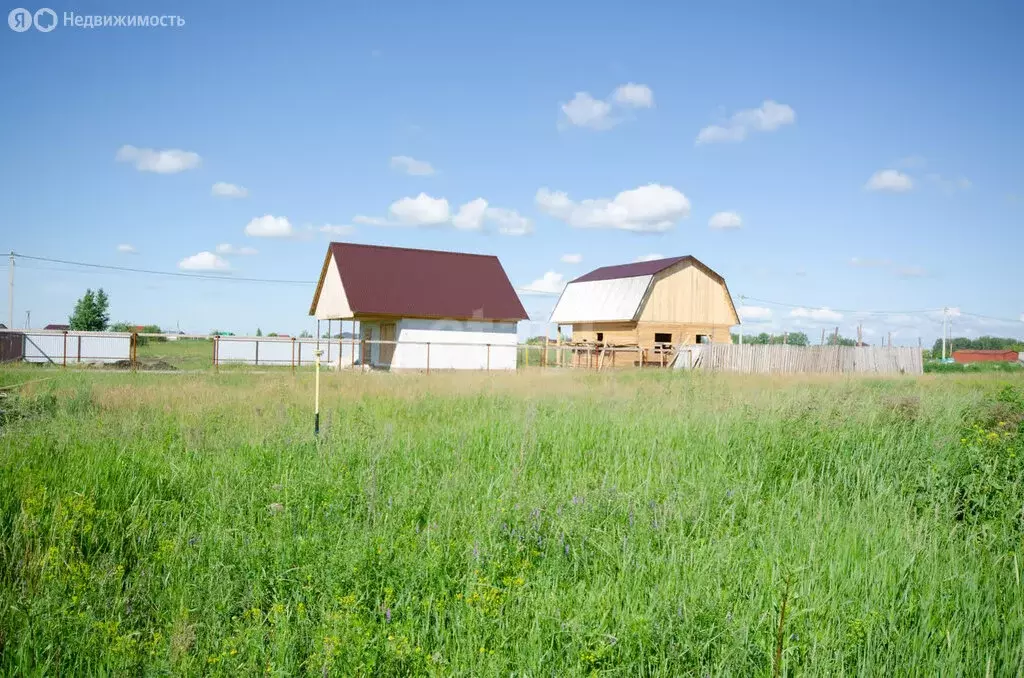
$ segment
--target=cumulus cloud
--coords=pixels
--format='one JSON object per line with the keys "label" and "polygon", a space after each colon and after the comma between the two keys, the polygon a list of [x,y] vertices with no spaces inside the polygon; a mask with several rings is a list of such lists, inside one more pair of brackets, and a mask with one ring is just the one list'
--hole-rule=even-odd
{"label": "cumulus cloud", "polygon": [[318,231],[325,234],[333,236],[349,235],[355,232],[355,228],[350,225],[333,225],[327,224],[319,227]]}
{"label": "cumulus cloud", "polygon": [[137,254],[138,252],[134,246],[130,244],[120,244],[117,246],[117,250],[119,253],[132,254]]}
{"label": "cumulus cloud", "polygon": [[[626,116],[624,109],[650,108],[654,106],[653,91],[645,84],[627,83],[616,88],[607,100],[597,99],[588,92],[576,92],[572,100],[561,104],[561,110],[565,121],[570,125],[598,130],[606,130],[622,122]],[[617,107],[621,115],[615,115]]]}
{"label": "cumulus cloud", "polygon": [[650,184],[621,192],[613,198],[586,199],[578,202],[571,200],[566,193],[542,188],[538,190],[535,199],[538,206],[544,212],[577,228],[608,228],[639,232],[663,232],[671,229],[677,221],[689,215],[690,203],[684,194],[669,186]]}
{"label": "cumulus cloud", "polygon": [[355,215],[352,220],[354,223],[378,226],[385,226],[390,224],[387,219],[362,215]]}
{"label": "cumulus cloud", "polygon": [[389,212],[393,220],[401,225],[420,226],[441,224],[448,221],[450,217],[450,210],[448,201],[443,198],[434,198],[422,192],[414,198],[408,197],[397,200],[389,206]]}
{"label": "cumulus cloud", "polygon": [[229,183],[223,182],[218,182],[212,185],[211,194],[215,196],[231,198],[243,198],[248,196],[248,190],[244,187]]}
{"label": "cumulus cloud", "polygon": [[540,278],[519,290],[521,293],[546,294],[557,294],[561,292],[565,285],[564,277],[562,274],[552,271],[548,271]]}
{"label": "cumulus cloud", "polygon": [[743,141],[752,132],[758,131],[763,132],[774,131],[784,125],[794,124],[795,120],[795,112],[790,106],[766,99],[760,107],[742,110],[735,113],[725,122],[721,124],[711,125],[701,129],[696,139],[696,145],[712,143],[733,142]]}
{"label": "cumulus cloud", "polygon": [[615,102],[621,105],[638,108],[648,108],[653,107],[654,103],[652,90],[647,86],[642,84],[628,83],[618,87],[613,93],[612,97]]}
{"label": "cumulus cloud", "polygon": [[563,254],[560,258],[561,262],[569,264],[578,264],[582,262],[583,258],[581,254]]}
{"label": "cumulus cloud", "polygon": [[416,198],[406,197],[392,203],[389,209],[390,218],[385,219],[360,215],[353,218],[356,223],[380,226],[439,226],[447,224],[464,231],[482,231],[486,222],[495,224],[499,233],[512,236],[524,235],[532,232],[533,225],[530,219],[511,209],[489,206],[485,198],[477,198],[462,205],[456,213],[452,214],[448,201],[444,198],[434,198],[421,192]]}
{"label": "cumulus cloud", "polygon": [[415,159],[408,156],[393,156],[390,160],[391,168],[409,175],[418,176],[429,176],[434,174],[435,170],[429,162]]}
{"label": "cumulus cloud", "polygon": [[571,101],[561,105],[561,109],[566,119],[572,125],[594,129],[608,129],[616,123],[610,118],[611,105],[604,101],[596,99],[586,92],[577,92]]}
{"label": "cumulus cloud", "polygon": [[178,265],[180,269],[194,271],[226,271],[230,269],[228,262],[221,257],[209,251],[204,251],[185,258],[180,261]]}
{"label": "cumulus cloud", "polygon": [[497,225],[500,234],[512,236],[520,236],[530,234],[533,230],[532,220],[519,214],[517,211],[505,208],[489,207],[486,211],[486,218]]}
{"label": "cumulus cloud", "polygon": [[452,219],[452,225],[461,230],[480,230],[483,226],[484,216],[488,209],[488,204],[486,200],[482,198],[478,198],[462,205],[457,213]]}
{"label": "cumulus cloud", "polygon": [[799,307],[792,310],[789,315],[794,318],[806,319],[823,322],[837,322],[842,320],[843,316],[841,313],[831,310],[826,307],[811,309]]}
{"label": "cumulus cloud", "polygon": [[716,230],[737,229],[742,226],[742,219],[740,215],[735,212],[729,211],[715,213],[709,220],[709,227]]}
{"label": "cumulus cloud", "polygon": [[254,237],[292,237],[295,233],[294,229],[287,218],[283,217],[278,217],[268,214],[260,217],[252,219],[246,226],[244,231],[246,235]]}
{"label": "cumulus cloud", "polygon": [[737,312],[743,322],[755,323],[768,322],[772,320],[773,314],[771,309],[766,307],[753,306],[749,305],[744,305],[737,308]]}
{"label": "cumulus cloud", "polygon": [[201,162],[201,158],[197,153],[175,149],[156,150],[147,148],[140,148],[130,145],[124,145],[117,152],[115,159],[119,162],[125,162],[133,164],[138,171],[142,171],[166,174],[176,173],[198,167]]}
{"label": "cumulus cloud", "polygon": [[651,254],[640,255],[633,260],[636,262],[646,262],[659,260],[665,258],[664,254],[658,253],[649,253]]}
{"label": "cumulus cloud", "polygon": [[898,192],[906,192],[912,189],[914,184],[911,177],[894,169],[886,169],[875,172],[869,179],[865,185],[865,190],[875,191]]}
{"label": "cumulus cloud", "polygon": [[255,248],[249,247],[237,247],[230,244],[224,243],[216,246],[215,251],[218,254],[227,256],[236,255],[250,256],[258,254],[258,252]]}

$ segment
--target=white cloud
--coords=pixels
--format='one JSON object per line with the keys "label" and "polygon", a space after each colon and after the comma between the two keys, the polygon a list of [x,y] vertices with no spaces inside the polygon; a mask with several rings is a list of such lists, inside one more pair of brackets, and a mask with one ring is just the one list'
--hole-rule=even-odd
{"label": "white cloud", "polygon": [[328,225],[330,224],[321,226],[318,228],[319,232],[333,236],[348,235],[354,233],[355,229],[352,225]]}
{"label": "white cloud", "polygon": [[388,220],[377,217],[372,217],[361,215],[355,215],[352,220],[354,223],[378,226],[384,226],[389,225]]}
{"label": "white cloud", "polygon": [[582,262],[583,258],[581,254],[563,254],[560,259],[563,263],[572,264],[578,264]]}
{"label": "white cloud", "polygon": [[878,171],[871,176],[865,185],[865,189],[873,191],[906,192],[913,188],[913,181],[911,177],[894,169],[887,169]]}
{"label": "white cloud", "polygon": [[137,170],[165,174],[171,174],[198,167],[201,162],[201,157],[196,153],[175,149],[157,150],[145,148],[139,148],[129,145],[124,145],[117,152],[115,159],[119,162],[128,162],[133,164]]}
{"label": "white cloud", "polygon": [[548,214],[578,228],[611,228],[639,232],[663,232],[671,229],[677,221],[689,215],[690,203],[684,194],[669,186],[650,184],[638,188],[621,192],[613,199],[588,199],[577,202],[571,200],[566,193],[542,188],[538,190],[535,199],[539,208]]}
{"label": "white cloud", "polygon": [[254,237],[290,237],[294,235],[294,229],[286,217],[276,217],[268,214],[261,217],[252,219],[246,226],[244,231],[246,235]]}
{"label": "white cloud", "polygon": [[625,106],[639,108],[648,108],[653,107],[654,103],[652,90],[647,86],[642,84],[628,83],[618,87],[613,93],[612,97],[616,103]]}
{"label": "white cloud", "polygon": [[831,310],[826,307],[815,309],[809,309],[801,307],[792,310],[789,315],[792,317],[824,322],[837,322],[842,320],[843,316],[841,313]]}
{"label": "white cloud", "polygon": [[604,101],[595,99],[588,92],[577,92],[571,101],[561,105],[561,110],[571,125],[595,129],[608,129],[616,123],[610,118],[611,105]]}
{"label": "white cloud", "polygon": [[533,225],[530,219],[521,215],[516,211],[511,209],[491,207],[486,209],[486,218],[491,221],[497,224],[499,232],[504,235],[515,236],[527,235],[533,231]]}
{"label": "white cloud", "polygon": [[641,108],[650,108],[654,106],[653,92],[646,84],[626,83],[616,88],[607,100],[596,99],[588,92],[576,92],[573,99],[567,103],[561,104],[561,110],[566,121],[571,125],[598,130],[610,129],[628,117],[624,115],[614,116],[615,106],[620,109]]}
{"label": "white cloud", "polygon": [[418,160],[408,156],[393,156],[390,160],[391,168],[409,175],[418,176],[429,176],[434,174],[435,170],[429,162]]}
{"label": "white cloud", "polygon": [[448,221],[450,217],[449,202],[443,198],[433,198],[422,192],[415,198],[407,197],[395,201],[389,208],[389,212],[394,221],[401,225],[418,226],[438,225]]}
{"label": "white cloud", "polygon": [[726,211],[716,213],[710,218],[709,223],[710,228],[719,230],[730,229],[736,229],[742,227],[742,219],[740,215],[735,212]]}
{"label": "white cloud", "polygon": [[496,224],[501,234],[513,236],[524,235],[533,232],[533,225],[530,219],[521,215],[515,210],[489,206],[485,198],[477,198],[461,205],[457,213],[452,214],[448,201],[444,198],[434,198],[421,192],[416,198],[406,197],[394,202],[389,208],[390,218],[386,219],[359,215],[353,217],[353,222],[378,226],[437,226],[449,224],[457,229],[467,231],[480,231],[488,221]]}
{"label": "white cloud", "polygon": [[230,269],[228,262],[221,257],[209,251],[204,251],[185,258],[179,262],[178,267],[184,270],[203,271],[225,271]]}
{"label": "white cloud", "polygon": [[753,323],[768,322],[772,320],[773,314],[771,309],[764,307],[743,305],[738,308],[737,311],[742,321]]}
{"label": "white cloud", "polygon": [[633,260],[636,262],[644,262],[660,260],[665,258],[663,254],[659,253],[649,253],[651,254],[640,255]]}
{"label": "white cloud", "polygon": [[218,254],[227,256],[234,255],[238,255],[249,256],[259,254],[257,249],[250,247],[237,247],[226,243],[216,245],[215,252]]}
{"label": "white cloud", "polygon": [[520,289],[522,293],[549,294],[559,294],[565,285],[564,278],[562,274],[552,271],[548,271],[539,279]]}
{"label": "white cloud", "polygon": [[117,251],[120,253],[133,254],[137,254],[138,252],[134,246],[130,244],[119,244],[117,247]]}
{"label": "white cloud", "polygon": [[223,182],[218,182],[212,185],[211,194],[215,196],[231,198],[243,198],[248,196],[248,190],[244,187],[229,183]]}
{"label": "white cloud", "polygon": [[729,120],[722,124],[712,125],[701,129],[696,139],[696,144],[743,141],[751,131],[773,131],[784,125],[793,124],[795,120],[795,112],[790,106],[778,103],[767,99],[759,108],[741,110],[731,116]]}
{"label": "white cloud", "polygon": [[483,225],[484,216],[488,209],[488,204],[486,200],[482,198],[478,198],[462,205],[457,214],[452,217],[452,223],[455,228],[462,230],[480,230]]}

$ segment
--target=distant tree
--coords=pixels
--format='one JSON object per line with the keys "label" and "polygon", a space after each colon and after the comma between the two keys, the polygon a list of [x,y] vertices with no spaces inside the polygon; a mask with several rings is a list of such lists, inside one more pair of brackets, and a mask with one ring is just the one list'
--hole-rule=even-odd
{"label": "distant tree", "polygon": [[[974,349],[979,350],[1003,350],[1024,351],[1024,341],[1013,338],[1004,338],[988,336],[983,336],[976,339],[957,337],[947,341],[946,352],[948,358],[954,350]],[[942,338],[935,340],[931,353],[936,357],[942,357]]]}
{"label": "distant tree", "polygon": [[311,338],[312,334],[307,330],[303,330],[298,337],[303,338]]}
{"label": "distant tree", "polygon": [[102,288],[95,293],[90,289],[77,301],[73,313],[69,319],[70,330],[89,331],[102,331],[107,328],[109,321],[109,298]]}
{"label": "distant tree", "polygon": [[260,328],[257,328],[255,336],[259,337],[263,336]]}
{"label": "distant tree", "polygon": [[840,336],[834,334],[826,336],[826,344],[832,346],[856,346],[856,340],[838,335]]}
{"label": "distant tree", "polygon": [[210,332],[210,336],[234,336],[234,332],[222,331],[218,330],[214,330]]}
{"label": "distant tree", "polygon": [[806,346],[809,344],[809,340],[806,334],[802,332],[789,333],[785,340],[786,344],[797,346]]}
{"label": "distant tree", "polygon": [[135,327],[134,324],[126,322],[119,322],[109,325],[109,331],[113,332],[117,332],[130,333],[135,331]]}
{"label": "distant tree", "polygon": [[277,337],[279,336],[278,333],[274,332],[271,332],[266,335],[269,337]]}

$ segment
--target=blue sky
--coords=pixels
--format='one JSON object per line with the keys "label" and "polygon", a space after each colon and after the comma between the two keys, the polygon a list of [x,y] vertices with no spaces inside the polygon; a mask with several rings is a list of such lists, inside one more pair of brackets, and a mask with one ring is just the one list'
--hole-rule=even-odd
{"label": "blue sky", "polygon": [[[604,3],[234,3],[146,3],[148,13],[181,15],[184,27],[84,28],[63,25],[63,14],[134,15],[140,3],[49,4],[62,20],[53,32],[0,30],[2,163],[0,249],[26,255],[166,271],[213,269],[225,276],[315,281],[329,239],[497,254],[516,287],[548,290],[593,268],[655,254],[692,254],[725,276],[738,305],[747,307],[745,331],[839,327],[845,335],[861,320],[869,333],[896,332],[896,342],[932,341],[941,327],[925,310],[954,307],[954,334],[1024,335],[1018,265],[1024,202],[1021,4],[1008,2]],[[190,280],[21,261],[16,269],[16,324],[30,308],[33,325],[64,321],[84,288],[104,286],[111,298],[111,319],[208,330],[297,332],[307,327],[312,286]],[[522,298],[533,319],[545,320],[555,297],[528,293]],[[243,198],[213,194],[218,182],[246,189]]]}

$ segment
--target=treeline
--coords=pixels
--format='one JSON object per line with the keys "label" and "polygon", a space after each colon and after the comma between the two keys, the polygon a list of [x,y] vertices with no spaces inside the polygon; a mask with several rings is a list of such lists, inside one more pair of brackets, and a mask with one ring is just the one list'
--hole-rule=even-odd
{"label": "treeline", "polygon": [[[973,349],[978,350],[1008,350],[1020,352],[1024,351],[1024,342],[1020,339],[985,336],[974,339],[963,337],[957,337],[947,341],[946,348],[947,357],[955,350]],[[942,355],[942,339],[938,338],[932,348],[932,355],[937,357]]]}

